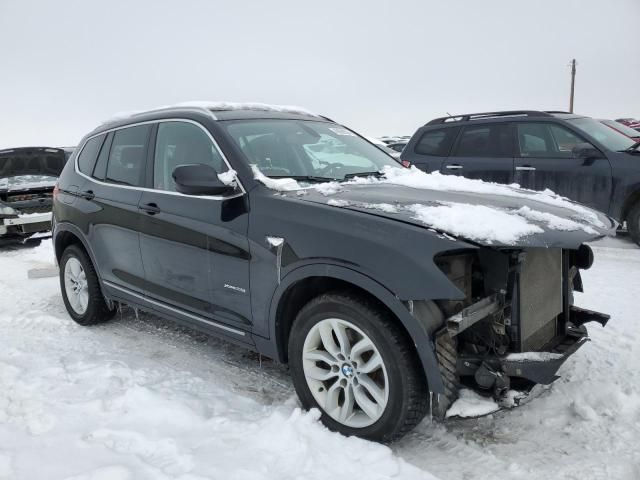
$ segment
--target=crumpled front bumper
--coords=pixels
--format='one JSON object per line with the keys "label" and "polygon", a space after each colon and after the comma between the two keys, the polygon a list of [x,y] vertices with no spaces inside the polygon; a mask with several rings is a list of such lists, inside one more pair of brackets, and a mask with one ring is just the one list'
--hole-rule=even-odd
{"label": "crumpled front bumper", "polygon": [[500,376],[522,378],[538,384],[547,385],[558,379],[557,372],[567,359],[589,340],[588,333],[584,324],[593,321],[605,326],[611,316],[578,307],[570,306],[570,313],[571,322],[567,326],[565,336],[556,339],[549,345],[537,352],[529,352],[510,354],[502,357],[494,356],[481,358],[462,354],[458,359],[457,366],[459,375],[475,375],[477,371],[481,367]]}

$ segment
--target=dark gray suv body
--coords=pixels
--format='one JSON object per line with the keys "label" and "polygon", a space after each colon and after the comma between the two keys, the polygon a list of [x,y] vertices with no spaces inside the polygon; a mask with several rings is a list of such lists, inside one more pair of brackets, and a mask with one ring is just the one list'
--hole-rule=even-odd
{"label": "dark gray suv body", "polygon": [[[558,199],[520,190],[486,193],[479,191],[447,191],[410,187],[377,178],[380,170],[422,176],[421,172],[402,168],[395,160],[353,132],[325,118],[291,109],[222,106],[169,108],[137,115],[102,125],[84,138],[63,171],[54,195],[53,236],[63,298],[70,316],[83,326],[110,319],[119,303],[146,310],[232,341],[290,365],[294,382],[304,408],[319,407],[329,428],[377,440],[396,439],[418,423],[431,406],[438,413],[454,400],[461,382],[501,396],[513,381],[551,383],[562,362],[587,340],[586,321],[606,322],[608,316],[572,306],[572,290],[582,288],[579,271],[592,265],[591,251],[584,243],[613,232],[616,223],[604,215]],[[504,215],[537,212],[529,234],[513,240],[474,240],[419,220],[415,207],[446,208],[454,203],[464,208],[480,207]],[[510,354],[532,351],[551,353],[551,358],[510,358]],[[568,223],[570,228],[556,229],[547,219]]]}
{"label": "dark gray suv body", "polygon": [[621,222],[625,221],[635,242],[640,244],[640,155],[633,140],[589,117],[559,112],[515,111],[464,115],[435,119],[418,129],[403,151],[402,158],[424,171],[458,175],[506,184],[516,183],[525,188],[536,190],[549,189],[558,194],[606,213]]}

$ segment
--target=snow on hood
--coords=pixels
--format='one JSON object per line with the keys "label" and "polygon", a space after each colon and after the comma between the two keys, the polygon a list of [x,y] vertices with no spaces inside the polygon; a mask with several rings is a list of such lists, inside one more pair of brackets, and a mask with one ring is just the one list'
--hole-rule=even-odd
{"label": "snow on hood", "polygon": [[254,168],[256,178],[267,186],[285,194],[294,191],[308,201],[367,212],[427,227],[465,239],[492,246],[552,246],[577,247],[584,242],[615,233],[616,223],[604,215],[548,191],[539,192],[521,189],[516,185],[504,185],[437,173],[424,173],[414,167],[410,169],[387,167],[382,172],[382,178],[368,177],[340,183],[332,182],[305,187],[292,179],[269,179]]}
{"label": "snow on hood", "polygon": [[0,190],[5,191],[28,190],[28,189],[47,188],[54,187],[57,181],[56,177],[41,175],[21,175],[5,178],[0,178]]}

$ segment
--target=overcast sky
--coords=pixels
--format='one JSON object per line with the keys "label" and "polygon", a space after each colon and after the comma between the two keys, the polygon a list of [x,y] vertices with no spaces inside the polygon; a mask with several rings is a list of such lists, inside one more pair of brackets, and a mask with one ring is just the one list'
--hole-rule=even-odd
{"label": "overcast sky", "polygon": [[570,59],[577,58],[576,112],[599,117],[640,116],[640,0],[528,0],[350,1],[140,0],[64,1],[0,0],[0,148],[27,145],[74,145],[88,131],[113,113],[190,100],[230,100],[302,105],[368,135],[407,134],[437,115],[506,109],[568,109]]}

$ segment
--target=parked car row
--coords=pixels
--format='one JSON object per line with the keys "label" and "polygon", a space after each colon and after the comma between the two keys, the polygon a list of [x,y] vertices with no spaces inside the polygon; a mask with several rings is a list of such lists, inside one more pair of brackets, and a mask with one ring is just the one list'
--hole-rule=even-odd
{"label": "parked car row", "polygon": [[[586,322],[607,323],[608,315],[573,306],[573,292],[583,290],[580,271],[590,267],[594,256],[586,242],[615,233],[616,223],[605,214],[549,194],[451,176],[429,175],[414,167],[406,168],[353,131],[322,116],[298,109],[229,103],[180,106],[141,113],[103,124],[85,136],[63,171],[53,197],[53,238],[64,304],[72,319],[85,326],[113,318],[118,304],[130,305],[224,338],[289,365],[303,407],[320,409],[322,422],[335,431],[381,441],[399,438],[420,422],[428,411],[441,419],[462,385],[501,399],[512,385],[524,391],[536,383],[551,384],[563,362],[588,340]],[[520,174],[522,182],[540,190],[548,179],[608,211],[624,212],[623,196],[630,189],[634,158],[627,138],[596,121],[582,117],[531,112],[469,116],[432,121],[413,136],[402,154],[422,169],[510,183]],[[581,182],[595,182],[616,199],[608,202],[594,185],[572,186],[576,170]],[[601,171],[611,164],[627,169],[628,178]]]}
{"label": "parked car row", "polygon": [[640,129],[640,121],[634,118],[620,118],[622,119],[617,119],[616,122],[620,123],[636,130]]}

